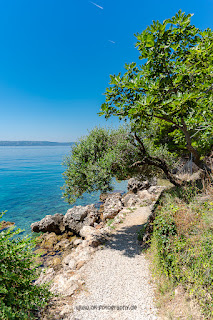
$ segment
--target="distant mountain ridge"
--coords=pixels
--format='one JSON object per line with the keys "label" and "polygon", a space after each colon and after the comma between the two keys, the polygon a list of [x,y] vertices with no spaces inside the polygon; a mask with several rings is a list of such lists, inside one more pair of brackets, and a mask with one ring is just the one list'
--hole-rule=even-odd
{"label": "distant mountain ridge", "polygon": [[41,141],[0,141],[0,146],[70,146],[75,143],[73,142],[59,142]]}

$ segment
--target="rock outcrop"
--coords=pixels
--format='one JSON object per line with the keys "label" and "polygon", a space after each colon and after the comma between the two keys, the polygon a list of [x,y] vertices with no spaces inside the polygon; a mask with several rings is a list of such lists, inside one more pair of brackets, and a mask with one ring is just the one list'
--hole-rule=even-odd
{"label": "rock outcrop", "polygon": [[134,193],[136,193],[141,190],[148,189],[150,186],[150,182],[148,180],[142,181],[136,178],[131,178],[130,180],[129,178],[128,185],[128,191],[130,191]]}
{"label": "rock outcrop", "polygon": [[140,199],[137,194],[129,193],[128,193],[122,197],[122,202],[125,208],[126,207],[133,207],[138,205],[142,205],[142,201]]}
{"label": "rock outcrop", "polygon": [[56,234],[60,234],[65,230],[63,222],[63,218],[64,218],[63,214],[59,214],[57,213],[54,215],[47,215],[41,220],[37,222],[31,224],[31,228],[33,232],[38,232],[36,233],[43,232],[53,232]]}
{"label": "rock outcrop", "polygon": [[102,217],[103,220],[110,219],[114,218],[119,212],[123,207],[122,200],[121,202],[122,197],[121,193],[112,193],[114,194],[110,194],[106,199],[104,203]]}
{"label": "rock outcrop", "polygon": [[94,204],[85,206],[76,206],[68,210],[64,217],[62,214],[49,215],[45,216],[42,220],[31,224],[31,228],[33,232],[38,232],[49,233],[53,232],[57,235],[61,235],[65,232],[72,232],[79,236],[81,229],[85,226],[93,227],[96,223],[101,221],[99,220],[105,221],[108,219],[112,219],[121,211],[123,207],[133,207],[139,205],[147,205],[150,201],[154,200],[153,194],[158,193],[158,186],[152,186],[152,183],[147,180],[141,181],[136,178],[130,178],[128,184],[128,188],[129,192],[123,196],[120,192],[114,193],[101,195],[101,199],[103,203],[98,211]]}
{"label": "rock outcrop", "polygon": [[93,204],[86,206],[76,206],[68,210],[64,217],[64,214],[47,215],[41,220],[37,222],[31,224],[31,228],[33,232],[38,232],[36,233],[42,232],[46,233],[46,232],[50,233],[53,232],[58,235],[63,234],[61,233],[70,231],[76,233],[74,234],[79,234],[80,230],[85,226],[93,226],[95,222],[99,220],[99,215],[98,211]]}
{"label": "rock outcrop", "polygon": [[2,220],[4,221],[0,221],[0,230],[2,230],[16,226],[15,225],[15,223],[13,222],[6,221]]}
{"label": "rock outcrop", "polygon": [[76,206],[68,210],[64,217],[63,222],[65,229],[65,230],[75,232],[73,233],[79,234],[80,230],[85,226],[94,226],[94,224],[99,218],[99,214],[97,208],[96,209],[93,203],[92,205],[82,206]]}

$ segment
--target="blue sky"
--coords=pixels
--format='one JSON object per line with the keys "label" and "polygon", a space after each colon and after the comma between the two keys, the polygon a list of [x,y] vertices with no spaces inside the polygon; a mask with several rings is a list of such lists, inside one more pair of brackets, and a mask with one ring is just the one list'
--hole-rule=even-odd
{"label": "blue sky", "polygon": [[104,118],[97,115],[104,100],[104,92],[109,82],[109,75],[122,71],[124,64],[138,60],[138,51],[134,47],[136,40],[133,33],[141,32],[154,20],[163,20],[172,16],[180,9],[188,13],[194,13],[192,23],[203,30],[208,27],[213,28],[213,0],[146,1],[140,0],[93,0],[101,9],[88,0],[38,0],[34,1],[24,0],[0,0],[0,106],[1,110],[0,127],[0,140],[39,140],[62,141],[74,141],[96,125],[117,125],[118,121],[114,119],[106,122]]}

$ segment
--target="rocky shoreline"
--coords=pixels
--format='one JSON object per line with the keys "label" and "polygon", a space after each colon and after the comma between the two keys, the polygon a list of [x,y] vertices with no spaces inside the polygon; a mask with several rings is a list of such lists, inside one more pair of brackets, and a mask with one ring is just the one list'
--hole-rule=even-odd
{"label": "rocky shoreline", "polygon": [[[98,210],[95,205],[81,206],[77,206],[69,209],[65,215],[60,214],[56,214],[52,216],[48,215],[40,221],[32,224],[31,228],[33,232],[43,232],[38,238],[38,243],[35,253],[39,255],[38,261],[42,266],[42,271],[39,278],[37,279],[36,284],[50,283],[50,289],[53,294],[60,295],[61,299],[72,297],[76,292],[80,290],[84,283],[84,280],[81,273],[81,267],[90,260],[96,250],[102,246],[110,237],[113,233],[116,225],[123,222],[125,216],[137,207],[142,207],[147,206],[152,209],[158,198],[164,188],[153,184],[148,181],[140,181],[132,177],[128,183],[128,192],[123,195],[120,193],[105,194],[100,197],[103,202]],[[48,319],[48,317],[43,317],[43,319]],[[61,313],[64,309],[64,304]]]}

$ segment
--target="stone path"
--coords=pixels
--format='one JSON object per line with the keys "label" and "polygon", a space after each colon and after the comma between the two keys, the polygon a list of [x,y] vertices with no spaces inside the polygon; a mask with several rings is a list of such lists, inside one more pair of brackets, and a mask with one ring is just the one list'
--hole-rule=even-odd
{"label": "stone path", "polygon": [[126,218],[113,235],[111,240],[106,243],[102,250],[96,251],[91,260],[85,265],[81,269],[85,277],[85,290],[76,297],[73,307],[73,313],[69,316],[69,320],[153,320],[158,319],[156,309],[153,302],[154,298],[153,289],[150,283],[150,276],[148,263],[143,254],[137,240],[137,232],[146,221],[150,213],[149,207],[140,207],[128,214]]}

